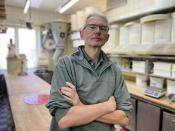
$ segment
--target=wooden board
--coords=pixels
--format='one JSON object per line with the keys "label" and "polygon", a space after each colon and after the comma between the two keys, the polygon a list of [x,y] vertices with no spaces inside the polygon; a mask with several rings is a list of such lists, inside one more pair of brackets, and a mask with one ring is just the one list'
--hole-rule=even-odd
{"label": "wooden board", "polygon": [[33,94],[49,94],[50,89],[50,85],[38,77],[34,75],[21,76],[17,76],[7,75],[6,78],[7,87],[10,105],[14,123],[16,130],[17,131],[49,131],[51,117],[48,110],[45,106],[45,104],[39,105],[30,105],[25,103],[24,101],[24,97]]}
{"label": "wooden board", "polygon": [[20,76],[12,75],[7,75],[6,77],[6,81],[8,93],[9,96],[13,95],[26,94],[26,93],[29,94],[36,93],[34,94],[39,93],[44,93],[49,94],[50,88],[51,86],[46,82],[38,77],[39,76],[33,75]]}

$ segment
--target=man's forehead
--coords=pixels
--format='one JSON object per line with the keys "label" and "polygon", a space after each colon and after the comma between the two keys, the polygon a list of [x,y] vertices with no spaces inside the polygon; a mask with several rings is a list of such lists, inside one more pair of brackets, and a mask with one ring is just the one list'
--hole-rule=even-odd
{"label": "man's forehead", "polygon": [[87,23],[88,24],[97,24],[98,23],[102,25],[107,25],[106,21],[103,17],[99,16],[92,16],[88,18]]}

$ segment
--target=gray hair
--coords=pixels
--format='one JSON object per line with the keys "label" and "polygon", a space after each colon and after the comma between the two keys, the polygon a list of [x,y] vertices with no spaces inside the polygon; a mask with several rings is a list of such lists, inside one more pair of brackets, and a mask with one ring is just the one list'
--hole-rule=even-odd
{"label": "gray hair", "polygon": [[84,20],[82,28],[81,27],[82,30],[86,27],[87,21],[90,17],[97,16],[98,16],[104,19],[107,24],[108,27],[109,25],[109,24],[108,20],[106,16],[100,12],[94,12],[92,13],[87,16],[86,17]]}

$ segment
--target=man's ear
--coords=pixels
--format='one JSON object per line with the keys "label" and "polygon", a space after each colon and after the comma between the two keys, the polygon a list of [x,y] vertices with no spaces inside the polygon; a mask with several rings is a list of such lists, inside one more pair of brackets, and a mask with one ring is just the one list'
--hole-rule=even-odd
{"label": "man's ear", "polygon": [[84,37],[83,39],[84,33],[83,35],[83,30],[80,30],[80,37],[83,41]]}
{"label": "man's ear", "polygon": [[109,33],[106,39],[106,43],[107,42],[109,38]]}

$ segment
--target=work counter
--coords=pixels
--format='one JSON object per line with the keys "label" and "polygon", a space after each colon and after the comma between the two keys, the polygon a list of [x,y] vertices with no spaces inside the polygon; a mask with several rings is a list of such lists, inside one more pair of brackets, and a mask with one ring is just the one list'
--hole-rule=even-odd
{"label": "work counter", "polygon": [[51,117],[48,110],[45,106],[45,104],[39,105],[34,105],[26,104],[24,101],[24,97],[27,96],[34,94],[47,94],[49,95],[50,90],[50,86],[49,84],[38,77],[34,75],[19,76],[7,75],[6,76],[6,81],[8,94],[10,105],[11,110],[13,119],[15,125],[16,131],[49,131],[50,121],[51,121]]}
{"label": "work counter", "polygon": [[[24,97],[33,94],[49,94],[50,89],[50,85],[46,82],[38,77],[32,74],[24,76],[20,76],[6,75],[6,81],[9,99],[12,114],[14,123],[15,125],[16,131],[30,131],[28,130],[35,131],[48,131],[49,129],[51,117],[48,110],[45,106],[45,104],[39,105],[30,105],[25,103],[24,101]],[[146,87],[140,87],[136,86],[135,82],[127,81],[126,82],[129,93],[133,96],[135,96],[159,105],[172,110],[175,110],[175,101],[171,104],[169,104],[168,97],[166,96],[163,97],[158,99],[149,97],[144,95],[143,93]]]}
{"label": "work counter", "polygon": [[157,99],[158,98],[154,98],[144,95],[144,91],[146,88],[147,87],[142,87],[136,86],[135,82],[130,81],[126,81],[126,83],[129,93],[133,96],[137,96],[135,97],[141,98],[143,99],[151,102],[157,104],[166,108],[168,108],[175,111],[175,102],[174,102],[171,104],[169,104],[169,100],[167,95],[166,95],[162,97]]}

